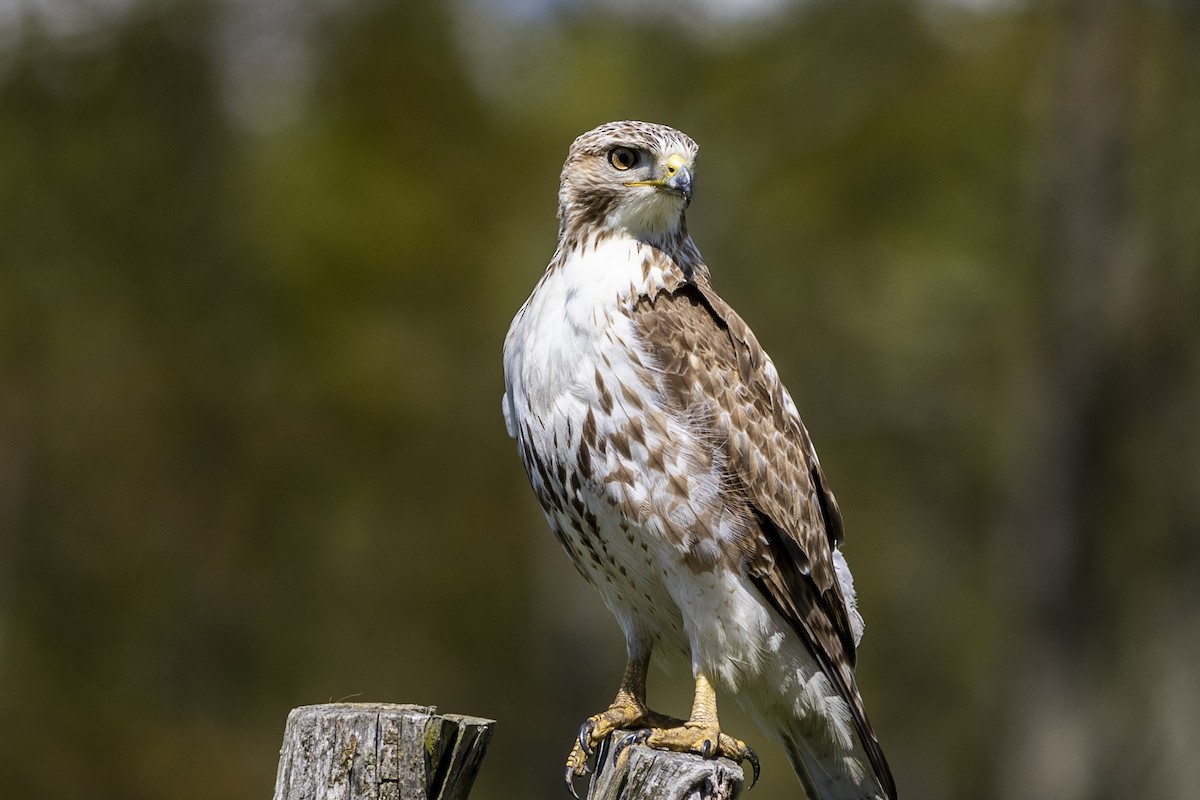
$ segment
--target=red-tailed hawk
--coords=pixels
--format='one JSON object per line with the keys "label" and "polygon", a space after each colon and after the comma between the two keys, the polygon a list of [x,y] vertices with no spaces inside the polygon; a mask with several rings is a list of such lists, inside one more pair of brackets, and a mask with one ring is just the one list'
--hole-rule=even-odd
{"label": "red-tailed hawk", "polygon": [[[785,747],[810,798],[896,798],[895,785],[856,688],[853,664],[862,626],[851,576],[841,552],[842,521],[810,439],[789,394],[747,324],[711,289],[709,272],[685,226],[698,146],[683,133],[661,125],[630,121],[605,124],[574,140],[561,174],[558,246],[548,268],[513,322],[505,340],[505,420],[551,527],[579,571],[599,591],[626,636],[628,665],[613,705],[585,722],[567,762],[567,781],[583,773],[591,750],[615,729],[640,730],[627,738],[660,748],[749,761],[758,772],[755,752],[718,728],[716,691],[731,693]],[[692,717],[684,722],[653,712],[646,704],[645,676],[651,652],[687,659],[696,682]]]}

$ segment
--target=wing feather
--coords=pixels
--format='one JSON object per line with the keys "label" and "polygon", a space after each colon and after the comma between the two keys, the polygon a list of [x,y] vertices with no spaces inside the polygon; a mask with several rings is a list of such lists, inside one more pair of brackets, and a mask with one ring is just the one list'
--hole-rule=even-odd
{"label": "wing feather", "polygon": [[797,632],[852,709],[858,731],[875,771],[890,796],[896,796],[889,768],[867,717],[854,680],[855,642],[846,604],[836,573],[832,550],[844,540],[842,519],[807,432],[774,368],[747,325],[710,287],[702,275],[639,302],[632,315],[643,342],[656,361],[662,394],[677,416],[700,428],[696,433],[725,452],[727,502],[754,522],[752,533],[736,544],[741,564],[762,595]]}

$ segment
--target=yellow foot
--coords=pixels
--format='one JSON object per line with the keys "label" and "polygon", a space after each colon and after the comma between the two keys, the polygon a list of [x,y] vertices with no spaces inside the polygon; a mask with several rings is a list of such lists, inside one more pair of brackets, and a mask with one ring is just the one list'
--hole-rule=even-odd
{"label": "yellow foot", "polygon": [[578,798],[574,785],[574,778],[583,776],[590,771],[587,765],[597,746],[614,731],[624,729],[647,728],[670,728],[684,724],[682,720],[655,712],[635,701],[619,696],[617,701],[606,710],[587,719],[580,728],[577,738],[567,759],[565,779],[571,794]]}
{"label": "yellow foot", "polygon": [[705,758],[726,757],[738,763],[749,762],[752,768],[751,788],[757,783],[760,772],[760,764],[757,754],[742,741],[720,732],[717,726],[694,721],[690,721],[670,727],[649,727],[626,735],[617,742],[612,757],[617,758],[622,750],[633,744],[644,744],[652,748],[677,752],[697,754]]}

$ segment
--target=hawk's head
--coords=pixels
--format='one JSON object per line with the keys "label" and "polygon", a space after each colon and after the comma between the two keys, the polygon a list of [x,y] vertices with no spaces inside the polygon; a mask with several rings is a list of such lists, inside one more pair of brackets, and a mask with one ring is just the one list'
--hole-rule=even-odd
{"label": "hawk's head", "polygon": [[663,125],[633,121],[605,123],[580,136],[573,142],[561,174],[559,214],[564,234],[623,230],[640,239],[657,239],[682,229],[683,213],[691,199],[694,167],[698,147],[688,135]]}

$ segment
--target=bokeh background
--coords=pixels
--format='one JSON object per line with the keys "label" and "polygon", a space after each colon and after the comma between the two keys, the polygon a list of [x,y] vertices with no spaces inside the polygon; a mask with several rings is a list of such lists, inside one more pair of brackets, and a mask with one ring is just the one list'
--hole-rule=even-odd
{"label": "bokeh background", "polygon": [[[562,798],[561,767],[577,724],[610,701],[624,660],[617,628],[547,532],[500,417],[502,335],[554,249],[557,173],[572,137],[608,119],[645,118],[685,129],[703,148],[690,224],[721,291],[754,327],[798,400],[844,512],[867,628],[858,675],[905,798],[1196,798],[1200,791],[1200,5],[1179,0],[738,0],[402,0],[3,0],[0,4],[0,786],[5,797],[176,800],[267,797],[289,708],[340,699],[420,702],[500,720],[473,798]],[[799,794],[782,755],[726,700],[722,720],[764,753],[763,799]],[[650,691],[664,711],[687,712],[690,681],[654,676]]]}

